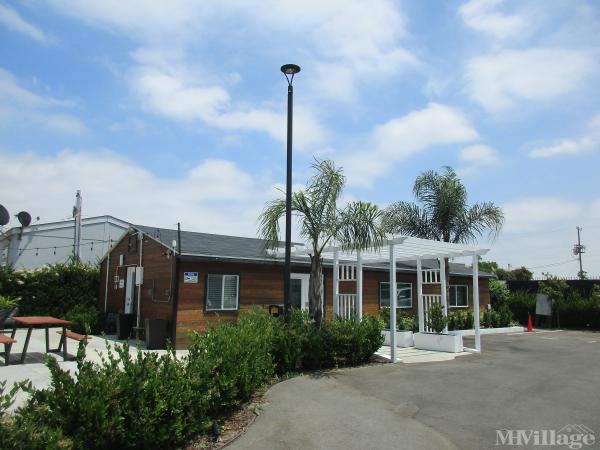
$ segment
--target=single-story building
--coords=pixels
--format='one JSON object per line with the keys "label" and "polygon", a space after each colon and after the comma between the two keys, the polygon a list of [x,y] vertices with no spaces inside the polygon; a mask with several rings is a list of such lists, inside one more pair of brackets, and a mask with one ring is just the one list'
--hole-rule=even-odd
{"label": "single-story building", "polygon": [[[190,330],[203,330],[210,320],[234,320],[241,311],[257,306],[266,309],[273,305],[283,305],[283,256],[281,252],[269,252],[261,239],[182,231],[179,239],[177,230],[132,225],[102,259],[99,308],[108,313],[127,313],[136,315],[138,327],[147,318],[163,318],[169,322],[171,340],[176,348],[185,348],[189,341],[188,334]],[[478,279],[479,306],[484,307],[490,302],[489,289],[490,274],[483,273],[473,276],[470,266],[450,262],[448,309],[469,309],[473,307],[473,279]],[[361,314],[379,314],[381,307],[390,305],[389,267],[384,264],[370,264],[367,260],[362,267],[362,293]],[[331,318],[336,309],[339,315],[341,302],[334,305],[334,294],[338,289],[340,298],[351,298],[355,303],[357,286],[350,275],[342,278],[333,276],[334,260],[326,257],[324,261],[324,308],[326,318]],[[398,310],[417,315],[418,284],[416,263],[398,262],[396,276]],[[308,308],[309,261],[303,245],[295,243],[292,254],[292,302],[295,307]],[[438,260],[421,260],[422,272],[438,277],[437,281],[420,283],[422,294],[440,295],[439,269]],[[176,264],[176,252],[180,262]],[[348,270],[355,266],[347,265]]]}

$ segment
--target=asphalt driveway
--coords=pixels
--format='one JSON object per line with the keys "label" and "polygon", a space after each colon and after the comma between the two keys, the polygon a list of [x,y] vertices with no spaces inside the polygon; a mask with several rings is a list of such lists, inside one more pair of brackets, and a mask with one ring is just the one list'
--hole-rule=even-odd
{"label": "asphalt driveway", "polygon": [[450,448],[473,449],[496,448],[496,429],[559,430],[569,424],[583,424],[596,433],[596,449],[600,439],[600,333],[559,331],[508,335],[489,335],[483,337],[483,354],[460,357],[451,361],[428,363],[381,365],[328,372],[322,375],[298,377],[275,385],[266,395],[268,403],[249,431],[231,445],[231,449],[376,449],[385,448],[436,449]]}

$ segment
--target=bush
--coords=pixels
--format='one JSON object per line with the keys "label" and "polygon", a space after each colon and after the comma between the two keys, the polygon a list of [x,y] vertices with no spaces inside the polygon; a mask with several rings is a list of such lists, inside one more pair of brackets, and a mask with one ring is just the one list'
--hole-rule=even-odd
{"label": "bush", "polygon": [[489,286],[491,303],[494,307],[498,307],[507,304],[509,301],[510,296],[510,292],[505,283],[500,281],[496,279],[489,279]]}
{"label": "bush", "polygon": [[0,295],[0,310],[11,309],[17,306],[18,304],[18,300],[4,295]]}
{"label": "bush", "polygon": [[83,360],[85,344],[81,342],[78,354],[77,371],[73,374],[61,368],[53,357],[46,357],[46,365],[50,371],[51,383],[47,389],[38,390],[30,384],[19,386],[31,395],[27,404],[10,417],[4,417],[4,412],[10,405],[15,392],[4,393],[4,384],[0,384],[0,432],[10,440],[3,442],[2,448],[48,449],[156,449],[180,447],[197,435],[208,432],[213,424],[241,402],[248,400],[256,390],[271,380],[277,370],[282,373],[302,368],[353,365],[366,362],[382,344],[382,320],[368,315],[361,320],[334,320],[319,328],[301,311],[293,312],[290,324],[272,317],[259,309],[241,315],[236,324],[221,323],[211,327],[204,333],[194,333],[188,355],[179,361],[171,351],[161,355],[151,352],[139,352],[132,356],[127,345],[108,346],[107,354],[98,364]]}
{"label": "bush", "polygon": [[572,328],[587,328],[600,329],[600,302],[593,297],[587,298],[571,293],[567,298],[554,302],[554,309],[559,318],[561,327]]}
{"label": "bush", "polygon": [[[400,311],[397,314],[396,323],[396,327],[397,331],[418,331],[419,326],[418,322],[418,318],[410,314]],[[380,317],[383,322],[385,329],[390,329],[390,307],[382,307],[380,311]]]}
{"label": "bush", "polygon": [[72,322],[70,329],[76,333],[85,334],[91,333],[95,334],[99,332],[99,314],[95,306],[76,305],[64,315],[64,318]]}
{"label": "bush", "polygon": [[448,319],[445,315],[443,306],[439,303],[433,303],[428,309],[426,313],[425,322],[426,327],[432,330],[436,333],[441,333],[445,328],[448,323]]}
{"label": "bush", "polygon": [[469,310],[459,310],[455,311],[450,311],[448,314],[448,330],[455,330],[472,329],[474,324],[474,319],[473,312]]}
{"label": "bush", "polygon": [[75,263],[57,264],[44,266],[34,271],[22,270],[17,271],[4,267],[0,269],[0,295],[19,298],[19,315],[50,315],[62,318],[76,306],[97,307],[97,298],[99,290],[99,268],[90,265]]}
{"label": "bush", "polygon": [[535,315],[536,303],[536,295],[525,291],[517,291],[515,292],[511,292],[508,303],[508,307],[515,319],[521,324],[526,325],[528,321],[528,314]]}

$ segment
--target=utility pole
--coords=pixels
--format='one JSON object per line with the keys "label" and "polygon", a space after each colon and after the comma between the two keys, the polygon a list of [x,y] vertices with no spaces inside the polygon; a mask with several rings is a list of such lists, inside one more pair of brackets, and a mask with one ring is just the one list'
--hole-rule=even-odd
{"label": "utility pole", "polygon": [[578,278],[582,280],[586,278],[586,272],[583,271],[582,262],[582,254],[585,253],[585,245],[581,245],[580,233],[582,230],[582,228],[578,226],[576,228],[577,230],[578,240],[573,249],[573,254],[579,257],[579,267],[580,269],[578,273]]}
{"label": "utility pole", "polygon": [[81,253],[80,254],[81,232],[81,222],[82,200],[81,191],[77,189],[76,198],[76,203],[73,209],[73,216],[75,220],[74,233],[74,248],[73,253],[74,259],[78,262],[80,261]]}

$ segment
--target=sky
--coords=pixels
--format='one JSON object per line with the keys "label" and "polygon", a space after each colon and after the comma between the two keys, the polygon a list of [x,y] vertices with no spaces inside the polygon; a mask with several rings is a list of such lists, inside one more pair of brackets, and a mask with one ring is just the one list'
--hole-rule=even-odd
{"label": "sky", "polygon": [[495,239],[482,238],[478,243],[491,249],[487,257],[506,267],[530,266],[537,275],[546,272],[575,277],[579,267],[571,251],[581,225],[585,271],[600,276],[600,3],[592,0],[470,1],[399,0],[263,0],[259,3],[240,0],[108,0],[101,2],[23,0],[0,2],[0,202],[13,214],[25,209],[45,223],[70,217],[76,190],[82,190],[84,217],[108,214],[134,223],[172,228],[179,221],[186,230],[256,237],[258,216],[267,201],[280,195],[285,182],[286,81],[279,69],[285,63],[297,63],[303,70],[294,78],[294,186],[300,189],[310,176],[313,159],[333,159],[348,178],[343,200],[362,199],[384,207],[398,200],[413,201],[412,184],[422,171],[452,166],[469,191],[469,202],[491,201],[503,208],[506,219],[502,233]]}

